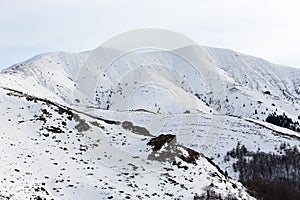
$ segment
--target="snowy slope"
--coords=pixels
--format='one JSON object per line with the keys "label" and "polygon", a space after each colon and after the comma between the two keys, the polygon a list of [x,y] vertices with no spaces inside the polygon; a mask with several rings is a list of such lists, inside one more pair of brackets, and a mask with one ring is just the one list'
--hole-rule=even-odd
{"label": "snowy slope", "polygon": [[[94,51],[75,54],[59,52],[40,55],[2,71],[0,75],[1,143],[0,157],[3,161],[1,165],[0,197],[10,199],[34,198],[38,196],[57,199],[85,199],[114,198],[119,199],[130,198],[173,199],[177,197],[181,199],[191,199],[197,194],[205,194],[207,189],[214,190],[223,197],[234,196],[240,199],[252,199],[241,184],[225,176],[222,170],[227,172],[232,177],[238,180],[238,175],[231,168],[231,163],[224,163],[224,155],[239,143],[246,145],[249,150],[279,153],[276,148],[284,142],[300,147],[299,134],[264,122],[271,112],[284,113],[295,121],[299,120],[300,70],[273,64],[258,58],[245,55],[229,50],[206,47],[198,49],[191,46],[169,52],[152,50],[136,51],[121,56],[105,67],[96,62],[95,68],[91,67],[94,61],[89,58]],[[149,142],[162,137],[170,137],[156,152]],[[100,49],[99,53],[109,60],[117,52],[110,49]],[[192,62],[197,60],[201,65],[195,66]],[[207,158],[213,158],[213,163]]]}
{"label": "snowy slope", "polygon": [[84,52],[79,54],[59,52],[44,54],[35,57],[22,63],[16,64],[9,68],[2,71],[0,80],[3,87],[13,88],[24,92],[30,94],[34,94],[37,96],[47,98],[63,104],[71,104],[70,98],[72,94],[75,87],[75,80],[77,72],[82,64],[82,63],[87,56],[89,52]]}
{"label": "snowy slope", "polygon": [[[192,157],[191,150],[177,144],[176,137],[168,142],[158,151],[154,150],[147,144],[153,136],[140,136],[124,127],[124,121],[110,121],[86,115],[45,99],[38,98],[16,91],[1,89],[1,106],[2,112],[1,119],[2,123],[1,130],[1,167],[0,194],[2,198],[15,199],[43,198],[50,199],[104,199],[111,198],[122,199],[126,198],[141,199],[147,198],[156,199],[172,199],[176,197],[183,199],[192,199],[195,195],[204,193],[206,188],[210,188],[224,197],[231,195],[243,199],[250,199],[242,185],[226,177],[202,155],[195,152]],[[191,162],[184,160],[196,156],[195,161]]]}
{"label": "snowy slope", "polygon": [[[245,55],[229,50],[205,47],[210,54],[224,76],[228,77],[232,80],[230,81],[225,80],[227,100],[227,114],[232,114],[257,119],[264,120],[269,113],[276,112],[281,114],[284,112],[296,121],[299,114],[300,86],[300,70],[296,68],[281,66],[270,63],[262,59]],[[257,110],[257,114],[255,114],[255,110]]]}

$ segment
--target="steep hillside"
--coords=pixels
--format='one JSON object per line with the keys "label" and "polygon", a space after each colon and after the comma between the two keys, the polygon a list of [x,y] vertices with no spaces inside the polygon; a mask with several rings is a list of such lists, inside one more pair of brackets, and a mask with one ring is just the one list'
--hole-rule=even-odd
{"label": "steep hillside", "polygon": [[176,135],[168,134],[162,134],[158,137],[154,137],[147,129],[134,125],[128,121],[117,121],[94,117],[48,100],[29,95],[19,91],[8,89],[1,89],[1,140],[1,167],[0,194],[2,199],[115,199],[171,199],[175,198],[184,199],[191,199],[208,191],[214,191],[215,195],[223,198],[234,197],[241,199],[251,199],[241,184],[226,177],[220,169],[212,164],[204,155],[178,144]]}

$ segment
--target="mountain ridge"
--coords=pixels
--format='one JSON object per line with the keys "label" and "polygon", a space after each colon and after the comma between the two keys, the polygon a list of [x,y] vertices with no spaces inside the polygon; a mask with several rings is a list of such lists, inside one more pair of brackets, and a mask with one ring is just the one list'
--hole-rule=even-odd
{"label": "mountain ridge", "polygon": [[[246,145],[249,150],[278,154],[278,148],[283,142],[300,147],[299,133],[266,122],[266,117],[275,112],[289,117],[294,121],[299,121],[300,98],[298,76],[300,70],[279,66],[257,58],[222,49],[203,47],[195,50],[189,46],[172,51],[134,51],[120,57],[102,68],[95,62],[90,60],[92,52],[68,53],[59,52],[40,55],[34,58],[1,71],[0,76],[0,101],[2,114],[0,119],[6,123],[1,127],[2,137],[0,141],[3,147],[0,157],[4,160],[0,173],[4,175],[0,182],[0,196],[10,199],[29,198],[77,199],[110,198],[159,198],[173,199],[200,198],[201,195],[215,195],[225,199],[253,199],[243,185],[235,180],[239,180],[239,173],[232,168],[232,160],[224,163],[224,156],[239,143]],[[195,60],[199,59],[202,66],[195,66],[183,56],[188,55]],[[107,59],[113,56],[109,50],[103,59]],[[86,68],[90,63],[95,64],[94,68]],[[97,81],[87,82],[97,77]],[[214,69],[206,69],[212,65]]]}

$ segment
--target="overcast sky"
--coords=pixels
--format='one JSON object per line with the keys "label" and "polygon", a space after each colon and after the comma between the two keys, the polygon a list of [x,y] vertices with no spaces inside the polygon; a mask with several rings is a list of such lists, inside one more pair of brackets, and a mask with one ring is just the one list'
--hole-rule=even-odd
{"label": "overcast sky", "polygon": [[248,54],[264,58],[275,63],[300,67],[300,0],[294,0],[163,0],[0,0],[0,68],[6,67],[39,54],[52,51],[63,51],[78,52],[92,49],[97,47],[104,41],[117,34],[127,31],[140,28],[161,28],[173,30],[183,34],[196,41],[200,45],[212,46],[232,49]]}

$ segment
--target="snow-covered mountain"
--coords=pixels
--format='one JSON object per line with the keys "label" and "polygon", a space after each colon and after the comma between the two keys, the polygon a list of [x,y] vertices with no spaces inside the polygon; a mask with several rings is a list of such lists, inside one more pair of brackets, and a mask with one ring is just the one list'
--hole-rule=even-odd
{"label": "snow-covered mountain", "polygon": [[[237,181],[240,174],[232,169],[232,161],[224,163],[224,156],[239,143],[244,144],[249,150],[278,153],[277,148],[284,143],[300,148],[300,133],[266,122],[266,118],[272,113],[283,114],[295,122],[299,122],[300,108],[300,69],[276,65],[260,59],[229,50],[206,47],[196,48],[191,45],[171,51],[155,50],[151,49],[135,51],[123,55],[104,66],[93,60],[95,51],[76,53],[57,52],[40,55],[2,71],[0,75],[1,140],[0,197],[6,199],[108,199],[191,199],[207,195],[209,191],[223,198],[252,199],[243,185]],[[99,49],[101,59],[111,59],[116,51],[109,49]],[[194,60],[198,60],[199,66],[192,65]]]}

